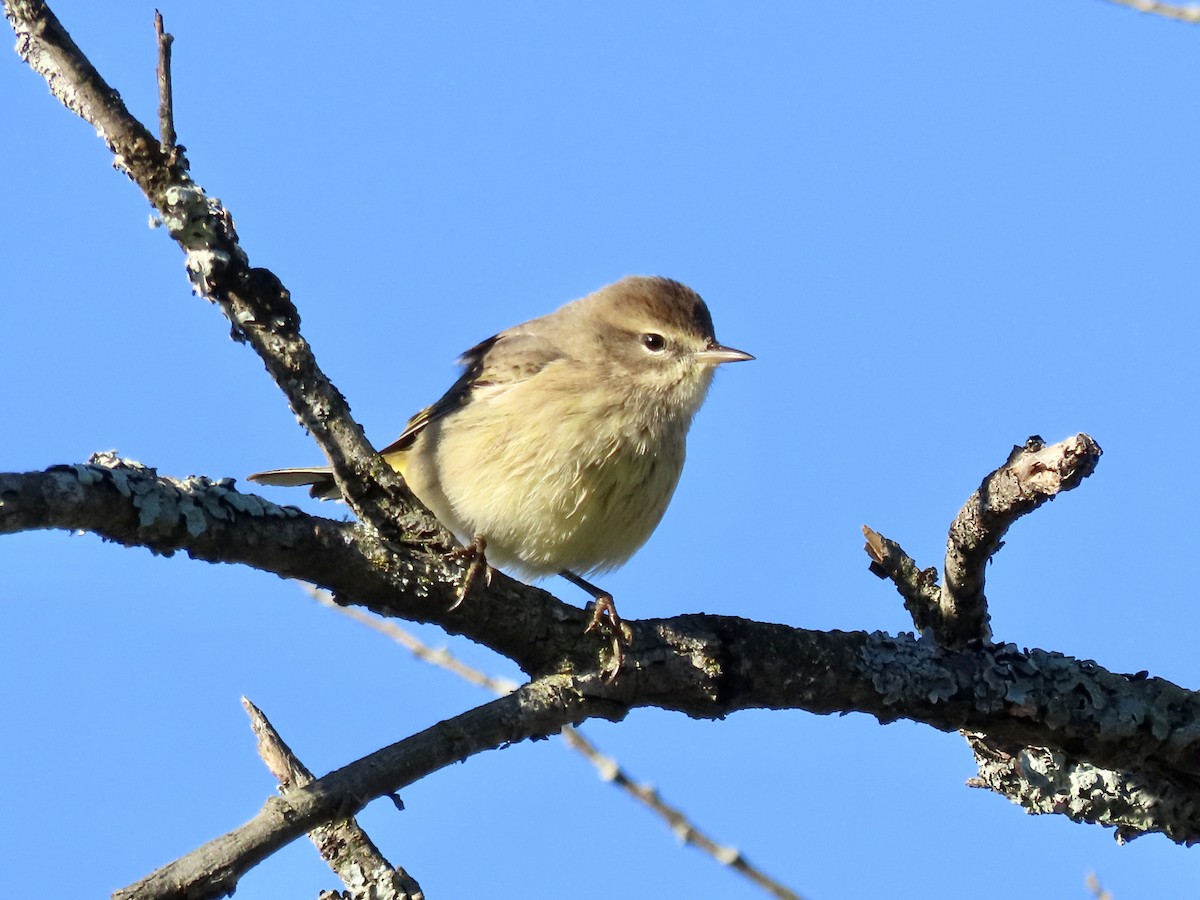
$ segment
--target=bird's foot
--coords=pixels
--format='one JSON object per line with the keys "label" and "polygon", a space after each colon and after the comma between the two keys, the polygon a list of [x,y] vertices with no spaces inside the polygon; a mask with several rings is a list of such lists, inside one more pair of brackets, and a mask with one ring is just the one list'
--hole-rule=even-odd
{"label": "bird's foot", "polygon": [[606,632],[612,643],[612,654],[608,662],[602,667],[601,674],[605,682],[610,683],[616,680],[624,661],[624,651],[631,641],[632,632],[619,616],[611,596],[606,594],[596,597],[593,609],[592,616],[584,633],[599,632]]}
{"label": "bird's foot", "polygon": [[490,586],[492,579],[492,568],[488,565],[486,557],[486,538],[482,535],[475,535],[470,543],[449,553],[448,558],[469,560],[467,567],[456,593],[456,599],[448,610],[453,610],[459,607],[471,590],[482,572],[485,586]]}
{"label": "bird's foot", "polygon": [[594,601],[591,618],[584,633],[605,631],[612,642],[612,657],[602,668],[601,673],[605,681],[610,683],[616,679],[624,660],[624,651],[632,639],[632,630],[621,621],[611,595],[572,572],[563,569],[559,574],[591,595]]}

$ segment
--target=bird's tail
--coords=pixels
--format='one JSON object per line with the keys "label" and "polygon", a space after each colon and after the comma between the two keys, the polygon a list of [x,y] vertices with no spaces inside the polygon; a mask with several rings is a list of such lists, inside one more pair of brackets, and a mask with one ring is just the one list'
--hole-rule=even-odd
{"label": "bird's tail", "polygon": [[247,480],[259,484],[284,487],[309,486],[311,496],[321,499],[339,499],[341,495],[330,467],[311,467],[309,468],[286,468],[263,471],[247,476]]}
{"label": "bird's tail", "polygon": [[[308,486],[311,496],[322,500],[340,499],[341,495],[330,467],[300,467],[268,470],[248,475],[247,480],[258,484],[287,487]],[[407,459],[407,449],[383,454],[386,462],[403,476],[405,472]]]}

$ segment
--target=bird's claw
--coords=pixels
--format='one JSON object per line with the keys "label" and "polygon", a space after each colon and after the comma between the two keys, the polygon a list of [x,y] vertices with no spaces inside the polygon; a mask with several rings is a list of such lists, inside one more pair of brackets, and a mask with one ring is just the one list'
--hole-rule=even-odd
{"label": "bird's claw", "polygon": [[611,596],[603,595],[596,597],[591,618],[583,633],[606,631],[612,642],[612,654],[610,659],[601,669],[602,678],[607,683],[614,682],[624,662],[624,651],[632,639],[632,630],[620,619]]}
{"label": "bird's claw", "polygon": [[456,592],[456,598],[449,610],[455,610],[462,604],[482,572],[485,586],[490,586],[492,581],[492,569],[488,564],[486,558],[486,538],[482,535],[476,535],[470,543],[449,553],[448,557],[454,559],[465,559],[469,560],[466,570]]}

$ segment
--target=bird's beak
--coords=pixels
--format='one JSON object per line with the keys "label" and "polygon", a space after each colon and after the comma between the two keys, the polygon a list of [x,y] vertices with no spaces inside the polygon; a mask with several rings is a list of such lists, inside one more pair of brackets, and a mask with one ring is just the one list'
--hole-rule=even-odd
{"label": "bird's beak", "polygon": [[696,353],[695,357],[698,361],[715,366],[722,363],[755,360],[754,356],[743,351],[721,345],[714,340],[709,342],[708,346],[703,350]]}

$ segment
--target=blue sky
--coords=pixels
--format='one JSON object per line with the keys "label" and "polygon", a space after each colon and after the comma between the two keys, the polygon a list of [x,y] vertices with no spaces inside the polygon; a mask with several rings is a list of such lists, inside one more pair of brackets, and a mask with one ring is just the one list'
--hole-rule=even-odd
{"label": "blue sky", "polygon": [[[1199,137],[1200,31],[1093,0],[859,4],[362,4],[318,17],[287,3],[161,3],[175,46],[177,126],[199,182],[228,205],[253,264],[274,269],[291,291],[319,360],[378,444],[453,379],[456,355],[480,339],[631,272],[672,275],[706,296],[722,340],[759,358],[722,372],[693,430],[687,470],[663,526],[629,565],[604,580],[628,618],[705,611],[820,628],[910,630],[898,596],[866,570],[863,523],[902,543],[924,565],[939,564],[948,523],[979,480],[1029,435],[1093,434],[1106,453],[1093,479],[1016,526],[988,572],[996,638],[1197,685],[1197,608],[1189,524],[1198,496],[1187,447],[1195,446],[1197,185],[1191,170]],[[66,858],[62,896],[101,896],[250,817],[274,786],[255,754],[238,696],[257,702],[313,770],[326,771],[487,699],[270,575],[106,546],[94,537],[47,533],[0,539],[6,619],[0,696],[9,730],[0,758],[11,774],[0,838],[7,860]],[[6,207],[0,218],[4,407],[0,468],[33,470],[114,448],[167,474],[225,476],[320,460],[251,352],[231,342],[219,313],[190,294],[179,253],[88,127],[61,109],[12,53],[0,55]],[[962,786],[974,771],[963,740],[906,723],[751,711],[714,723],[643,709],[619,725],[588,723],[585,732],[709,831],[808,897],[1085,897],[1089,870],[1119,899],[1195,896],[1195,861],[1188,852],[1154,836],[1118,848],[1108,831],[1025,814],[1002,798]],[[693,851],[553,740],[486,754],[404,790],[405,813],[377,802],[362,817],[376,841],[435,897],[763,895]],[[53,4],[73,36],[146,123],[154,119],[152,5]],[[247,876],[238,898],[312,896],[335,881],[301,841]],[[488,670],[515,678],[514,666],[463,640],[417,630]],[[337,517],[346,511],[277,489],[269,496]],[[584,602],[568,584],[546,583],[567,602]]]}

